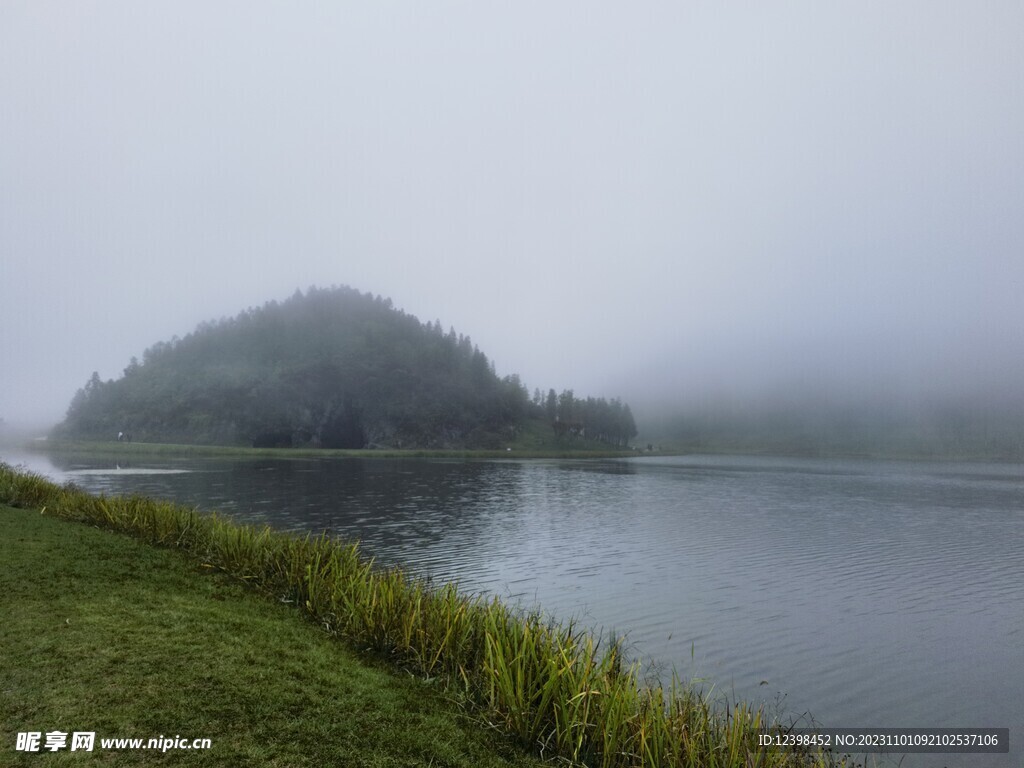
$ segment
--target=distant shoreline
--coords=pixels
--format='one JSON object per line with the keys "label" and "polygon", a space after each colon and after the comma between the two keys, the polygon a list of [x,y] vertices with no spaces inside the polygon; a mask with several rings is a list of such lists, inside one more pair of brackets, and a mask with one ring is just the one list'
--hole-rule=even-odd
{"label": "distant shoreline", "polygon": [[34,453],[72,453],[89,455],[175,457],[310,459],[457,459],[480,460],[521,459],[549,459],[594,460],[645,457],[730,456],[770,457],[833,460],[993,463],[1022,464],[1024,457],[978,452],[947,452],[825,449],[817,450],[789,450],[772,446],[724,446],[668,445],[649,450],[559,449],[518,448],[504,449],[334,449],[298,448],[255,448],[244,446],[227,446],[165,443],[37,439],[29,441],[19,441],[19,447]]}
{"label": "distant shoreline", "polygon": [[456,458],[471,459],[601,459],[634,457],[640,455],[677,455],[672,452],[641,452],[633,450],[605,450],[567,449],[563,450],[509,449],[326,449],[304,448],[256,448],[241,446],[226,446],[137,442],[53,440],[27,442],[22,446],[33,452],[99,454],[119,456],[190,456],[256,458],[339,458],[392,459],[427,458],[450,459]]}

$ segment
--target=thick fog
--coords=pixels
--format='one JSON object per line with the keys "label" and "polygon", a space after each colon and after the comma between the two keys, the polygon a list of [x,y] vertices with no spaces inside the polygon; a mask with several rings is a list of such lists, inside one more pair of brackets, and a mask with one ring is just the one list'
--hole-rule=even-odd
{"label": "thick fog", "polygon": [[94,370],[111,379],[153,343],[312,285],[344,284],[392,298],[398,308],[470,335],[503,374],[519,373],[529,388],[574,388],[583,395],[627,397],[637,412],[715,396],[756,400],[813,392],[827,398],[1017,397],[1024,372],[1024,6],[1017,2],[604,3],[52,2],[9,0],[0,5],[0,416],[10,423],[54,423]]}

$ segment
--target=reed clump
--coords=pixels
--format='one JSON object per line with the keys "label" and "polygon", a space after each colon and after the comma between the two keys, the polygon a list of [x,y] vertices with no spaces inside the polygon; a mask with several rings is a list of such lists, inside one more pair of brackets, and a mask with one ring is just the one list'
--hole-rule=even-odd
{"label": "reed clump", "polygon": [[207,567],[221,570],[298,607],[326,629],[359,648],[370,649],[419,674],[443,679],[460,688],[485,716],[540,750],[542,755],[601,768],[681,766],[709,768],[761,768],[842,765],[842,757],[758,745],[758,736],[765,728],[763,711],[742,705],[723,709],[674,676],[667,690],[642,684],[639,666],[626,660],[619,641],[601,642],[574,624],[556,624],[535,613],[520,613],[497,600],[463,595],[452,585],[434,586],[396,569],[379,569],[353,545],[323,536],[298,536],[237,524],[221,516],[139,496],[121,497],[92,496],[70,485],[63,486],[0,463],[0,503],[41,509],[43,513],[124,532],[151,543],[181,549]]}

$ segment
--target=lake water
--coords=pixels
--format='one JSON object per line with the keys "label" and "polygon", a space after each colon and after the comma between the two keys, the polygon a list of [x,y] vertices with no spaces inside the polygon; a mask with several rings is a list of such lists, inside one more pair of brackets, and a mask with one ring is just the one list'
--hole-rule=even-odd
{"label": "lake water", "polygon": [[602,631],[625,635],[631,651],[664,673],[672,668],[723,698],[753,700],[788,719],[810,714],[818,724],[847,727],[1010,727],[1010,755],[910,755],[904,766],[1023,766],[1024,712],[1024,466],[1013,464],[924,463],[695,456],[604,461],[469,461],[345,459],[132,461],[9,455],[3,459],[100,493],[146,493],[287,530],[321,532],[356,540],[382,563],[398,563],[437,580],[457,581],[466,592],[487,592]]}

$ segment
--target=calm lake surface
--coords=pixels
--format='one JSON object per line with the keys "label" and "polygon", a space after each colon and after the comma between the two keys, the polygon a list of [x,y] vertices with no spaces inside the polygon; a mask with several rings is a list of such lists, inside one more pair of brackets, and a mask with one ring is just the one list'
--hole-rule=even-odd
{"label": "calm lake surface", "polygon": [[1016,464],[928,463],[695,456],[604,461],[473,461],[345,459],[127,461],[6,454],[3,459],[99,493],[141,493],[229,513],[244,521],[359,540],[380,563],[398,563],[437,580],[457,581],[464,591],[493,593],[564,620],[574,618],[596,630],[625,635],[632,652],[665,673],[672,668],[723,698],[761,701],[788,720],[809,713],[821,725],[849,727],[1010,727],[1010,755],[916,755],[903,766],[1022,766],[1024,757],[1024,466]]}

